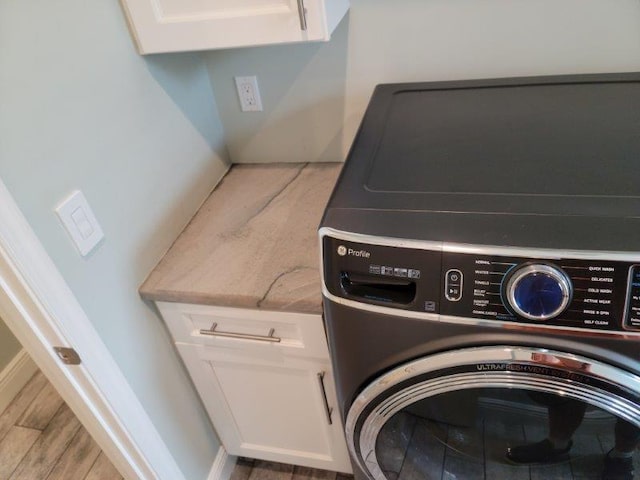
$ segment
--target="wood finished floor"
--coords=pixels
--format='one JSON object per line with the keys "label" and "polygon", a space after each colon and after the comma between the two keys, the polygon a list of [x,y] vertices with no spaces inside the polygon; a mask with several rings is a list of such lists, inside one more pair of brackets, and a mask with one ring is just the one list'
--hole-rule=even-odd
{"label": "wood finished floor", "polygon": [[229,480],[353,480],[354,476],[339,473],[303,467],[250,459],[239,457]]}
{"label": "wood finished floor", "polygon": [[37,372],[30,380],[13,401],[0,415],[0,480],[122,480],[121,476],[41,372]]}

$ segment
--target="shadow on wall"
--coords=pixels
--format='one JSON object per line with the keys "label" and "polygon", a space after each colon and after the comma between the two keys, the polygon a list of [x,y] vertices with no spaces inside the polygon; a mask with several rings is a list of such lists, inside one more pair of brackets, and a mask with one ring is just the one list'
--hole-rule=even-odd
{"label": "shadow on wall", "polygon": [[[171,165],[158,163],[153,167],[167,171],[176,170],[175,174],[183,178],[183,183],[174,190],[166,190],[160,194],[164,198],[174,198],[160,210],[161,214],[151,222],[152,229],[146,232],[145,239],[137,244],[136,252],[131,259],[137,278],[145,278],[198,209],[228,169],[229,161],[224,135],[208,73],[202,52],[180,52],[140,56],[147,70],[161,89],[198,133],[211,151],[203,157],[203,151],[195,148],[191,152],[188,147],[178,154],[180,159]],[[163,138],[157,140],[164,142],[169,150],[173,147],[171,139]],[[158,195],[156,185],[150,184],[143,187],[151,189],[150,194]],[[167,243],[167,237],[172,241]]]}
{"label": "shadow on wall", "polygon": [[[213,94],[201,53],[169,53],[167,54],[148,55],[142,57],[148,70],[153,77],[189,121],[198,131],[214,151],[220,151],[220,136],[219,131],[222,127],[219,121]],[[200,92],[202,95],[193,95],[194,90]],[[203,108],[203,105],[211,105],[211,108]]]}
{"label": "shadow on wall", "polygon": [[[268,120],[249,137],[230,135],[229,144],[236,147],[235,151],[240,159],[248,158],[250,162],[337,162],[345,159],[342,152],[343,134],[344,96],[327,96],[316,100],[312,106],[301,106],[295,109],[289,109],[281,115],[274,111]],[[285,138],[281,138],[285,132]]]}
{"label": "shadow on wall", "polygon": [[[207,56],[209,71],[218,103],[219,111],[225,128],[227,145],[232,162],[276,162],[343,161],[342,143],[345,100],[349,23],[347,15],[334,32],[330,42],[282,45],[209,52]],[[233,76],[257,75],[264,108],[263,112],[241,113]]]}

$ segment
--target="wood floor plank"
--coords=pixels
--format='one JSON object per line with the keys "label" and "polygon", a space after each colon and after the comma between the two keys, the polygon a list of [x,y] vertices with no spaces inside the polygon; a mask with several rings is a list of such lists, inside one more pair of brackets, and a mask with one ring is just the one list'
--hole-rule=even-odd
{"label": "wood floor plank", "polygon": [[293,473],[293,466],[272,462],[257,460],[254,465],[250,475],[249,480],[291,480]]}
{"label": "wood floor plank", "polygon": [[337,474],[338,473],[334,472],[306,467],[299,466],[295,466],[294,468],[292,480],[336,480]]}
{"label": "wood floor plank", "polygon": [[49,382],[38,394],[16,423],[16,425],[35,429],[44,430],[63,403],[63,400],[53,386]]}
{"label": "wood floor plank", "polygon": [[41,431],[17,426],[12,426],[6,436],[0,443],[0,479],[8,479],[10,476],[41,434]]}
{"label": "wood floor plank", "polygon": [[254,464],[254,460],[242,457],[239,457],[237,460],[231,475],[230,480],[248,480],[252,469]]}
{"label": "wood floor plank", "polygon": [[20,463],[10,478],[10,480],[24,480],[45,479],[69,445],[72,439],[80,427],[80,423],[65,403],[58,411],[49,424],[36,441],[25,457]]}
{"label": "wood floor plank", "polygon": [[337,480],[353,480],[354,478],[354,476],[349,474],[339,473],[338,472],[336,479]]}
{"label": "wood floor plank", "polygon": [[37,372],[0,416],[0,480],[84,480],[124,480],[92,439],[41,372]]}
{"label": "wood floor plank", "polygon": [[100,453],[84,480],[122,480],[122,477],[103,452]]}
{"label": "wood floor plank", "polygon": [[9,431],[15,424],[38,394],[46,385],[48,381],[40,371],[34,375],[18,394],[12,402],[4,411],[0,416],[0,440],[2,440]]}
{"label": "wood floor plank", "polygon": [[85,429],[82,426],[76,433],[71,442],[47,478],[47,480],[68,480],[73,478],[82,479],[88,474],[101,452],[100,448]]}

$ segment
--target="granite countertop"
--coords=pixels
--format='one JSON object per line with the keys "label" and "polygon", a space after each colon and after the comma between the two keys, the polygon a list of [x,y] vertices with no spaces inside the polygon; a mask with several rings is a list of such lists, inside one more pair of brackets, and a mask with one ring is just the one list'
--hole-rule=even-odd
{"label": "granite countertop", "polygon": [[317,228],[330,194],[341,169],[342,163],[314,163],[310,164],[235,164],[205,202],[139,290],[143,299],[151,300],[310,313],[322,313]]}

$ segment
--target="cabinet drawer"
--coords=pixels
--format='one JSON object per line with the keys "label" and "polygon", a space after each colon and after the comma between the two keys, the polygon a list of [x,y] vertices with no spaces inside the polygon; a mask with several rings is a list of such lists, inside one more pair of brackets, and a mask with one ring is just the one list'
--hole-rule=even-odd
{"label": "cabinet drawer", "polygon": [[320,315],[256,310],[165,302],[157,302],[158,307],[175,341],[189,343],[215,346],[229,350],[239,348],[246,353],[247,349],[267,354],[272,353],[329,359],[323,322]]}

